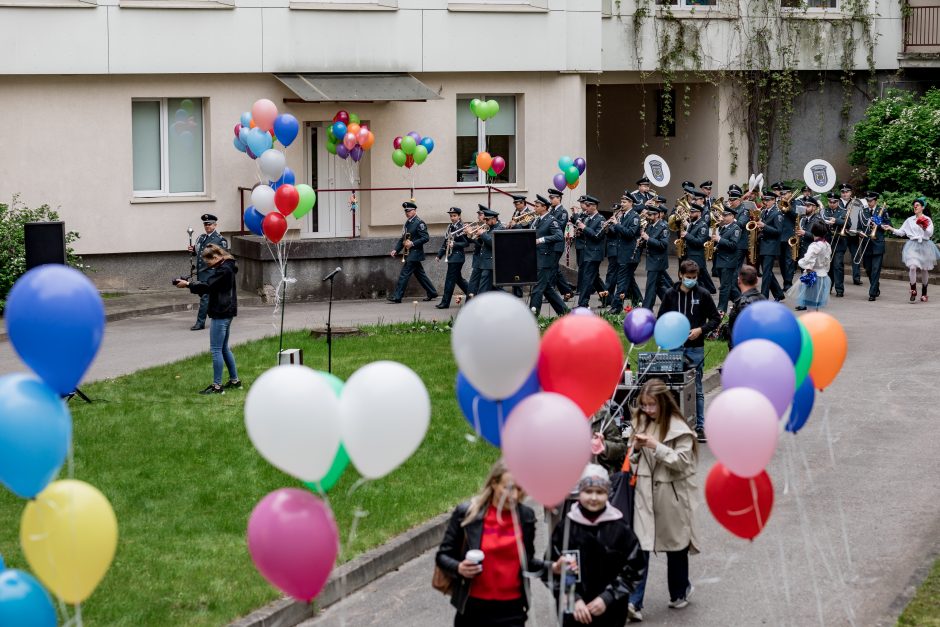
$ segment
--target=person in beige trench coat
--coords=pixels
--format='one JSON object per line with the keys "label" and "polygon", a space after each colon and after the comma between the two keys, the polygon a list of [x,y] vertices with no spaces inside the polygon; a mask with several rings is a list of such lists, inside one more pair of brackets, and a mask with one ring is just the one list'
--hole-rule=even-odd
{"label": "person in beige trench coat", "polygon": [[[678,406],[665,384],[657,379],[650,379],[638,394],[638,406],[634,420],[635,433],[631,461],[636,477],[634,504],[634,531],[648,560],[650,551],[666,553],[670,599],[669,608],[679,609],[687,607],[692,589],[688,572],[688,555],[699,553],[693,517],[697,500],[696,474],[698,461],[696,435],[681,416]],[[632,621],[642,620],[642,610],[646,579],[645,571],[642,581],[631,596],[629,615]]]}

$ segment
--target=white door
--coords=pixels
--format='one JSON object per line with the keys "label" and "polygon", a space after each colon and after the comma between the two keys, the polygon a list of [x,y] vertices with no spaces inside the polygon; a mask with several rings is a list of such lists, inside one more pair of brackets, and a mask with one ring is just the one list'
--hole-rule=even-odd
{"label": "white door", "polygon": [[[305,218],[301,236],[313,238],[349,237],[353,234],[352,213],[349,208],[351,192],[326,192],[321,190],[358,187],[358,164],[353,164],[350,158],[344,161],[326,151],[327,123],[307,124],[307,171],[311,186],[319,190],[314,208]],[[354,176],[354,183],[350,185],[350,176]],[[358,223],[355,230],[359,231]]]}

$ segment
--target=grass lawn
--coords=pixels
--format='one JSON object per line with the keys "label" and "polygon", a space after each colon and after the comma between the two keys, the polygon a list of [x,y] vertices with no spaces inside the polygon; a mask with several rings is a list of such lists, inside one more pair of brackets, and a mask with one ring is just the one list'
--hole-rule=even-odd
{"label": "grass lawn", "polygon": [[[224,396],[195,395],[212,377],[207,354],[112,380],[85,385],[82,389],[99,403],[71,402],[75,428],[75,476],[99,488],[110,499],[119,520],[120,537],[116,559],[102,584],[82,608],[89,625],[156,625],[219,626],[280,596],[254,569],[247,552],[245,533],[248,516],[255,504],[272,489],[302,484],[270,466],[256,453],[245,432],[243,413],[244,391],[227,392]],[[330,496],[348,559],[448,509],[477,490],[498,451],[482,441],[467,440],[471,430],[460,414],[454,394],[456,367],[451,353],[449,332],[429,324],[413,330],[411,325],[372,327],[367,336],[341,338],[334,341],[334,372],[344,379],[363,364],[382,359],[396,360],[414,369],[424,380],[432,400],[432,424],[420,449],[401,468],[346,495],[358,476],[351,465]],[[25,503],[4,490],[0,494],[0,550],[8,566],[28,569],[18,545],[19,519]],[[241,377],[249,383],[273,365],[279,341],[269,338],[234,347]],[[285,335],[284,347],[303,348],[308,366],[326,368],[326,345],[301,331]],[[726,354],[725,344],[710,343],[705,366],[715,366]],[[360,522],[355,542],[345,547],[355,510],[369,512]]]}
{"label": "grass lawn", "polygon": [[898,627],[940,627],[940,559],[934,563],[930,573],[898,620]]}

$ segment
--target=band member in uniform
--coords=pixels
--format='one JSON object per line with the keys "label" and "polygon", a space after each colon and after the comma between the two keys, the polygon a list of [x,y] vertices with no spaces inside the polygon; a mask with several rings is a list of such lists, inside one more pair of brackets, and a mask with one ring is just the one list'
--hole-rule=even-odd
{"label": "band member in uniform", "polygon": [[690,204],[690,223],[686,231],[680,232],[680,237],[684,237],[686,244],[686,259],[693,259],[701,270],[698,276],[698,284],[713,294],[717,292],[713,282],[706,269],[704,246],[707,241],[711,240],[710,229],[710,214],[703,212],[704,206],[697,201]]}
{"label": "band member in uniform", "polygon": [[531,226],[536,232],[537,271],[538,275],[537,283],[531,292],[529,307],[535,310],[536,314],[540,316],[543,294],[557,315],[564,315],[569,311],[563,300],[556,290],[553,284],[558,267],[555,249],[555,244],[563,239],[562,228],[549,210],[551,202],[540,195],[536,195],[535,209],[537,216]]}
{"label": "band member in uniform", "polygon": [[915,302],[917,295],[916,287],[919,271],[922,277],[922,291],[920,301],[928,302],[927,287],[929,279],[928,272],[934,268],[940,256],[940,250],[931,239],[934,232],[934,226],[932,220],[926,212],[926,200],[923,196],[913,200],[913,207],[914,215],[907,218],[900,229],[894,229],[887,223],[880,228],[897,236],[909,238],[902,251],[902,260],[909,269],[910,291],[910,302]]}
{"label": "band member in uniform", "polygon": [[[804,185],[801,189],[801,195],[793,200],[793,207],[801,207],[805,205],[805,201],[809,198],[816,198],[812,194],[812,192],[809,187]],[[817,204],[818,207],[818,201]]]}
{"label": "band member in uniform", "polygon": [[583,272],[579,281],[579,297],[578,306],[583,307],[589,307],[591,294],[595,291],[599,292],[603,291],[603,286],[600,282],[599,275],[599,267],[604,257],[605,234],[600,230],[604,220],[597,211],[598,199],[590,195],[586,195],[582,204],[585,209],[585,215],[580,217],[576,225],[580,232],[578,239],[583,240]]}
{"label": "band member in uniform", "polygon": [[644,244],[647,252],[646,267],[647,277],[643,308],[652,309],[658,295],[661,301],[666,292],[667,288],[664,278],[668,278],[668,258],[669,230],[660,208],[652,208],[647,212],[649,223],[645,231],[641,233],[640,238]]}
{"label": "band member in uniform", "polygon": [[400,303],[410,278],[413,273],[422,287],[427,292],[427,296],[422,300],[429,301],[436,299],[438,295],[433,285],[424,270],[421,262],[425,259],[424,246],[430,239],[426,223],[417,216],[417,205],[411,201],[405,201],[402,205],[407,219],[403,227],[402,235],[390,255],[394,257],[400,253],[405,256],[405,261],[402,266],[398,282],[393,295],[386,297],[389,302]]}
{"label": "band member in uniform", "polygon": [[736,269],[740,269],[746,261],[748,249],[748,233],[745,228],[750,219],[750,209],[754,207],[751,201],[743,202],[743,191],[739,186],[732,184],[727,191],[728,200],[725,207],[732,209],[735,213],[735,222],[740,229],[741,235],[738,239],[736,253]]}
{"label": "band member in uniform", "polygon": [[[526,202],[526,196],[522,195],[513,195],[513,214],[509,224],[508,228],[513,229],[526,229],[531,228],[527,219],[520,220],[519,218],[527,211]],[[515,297],[522,298],[524,294],[522,286],[512,286],[511,290]]]}
{"label": "band member in uniform", "polygon": [[880,195],[876,192],[870,191],[866,195],[867,206],[861,213],[861,226],[859,230],[860,246],[874,232],[874,237],[868,242],[863,255],[862,264],[870,283],[869,296],[868,301],[875,301],[880,295],[880,277],[885,249],[885,229],[880,228],[882,224],[891,223],[885,206],[877,207],[877,201]]}
{"label": "band member in uniform", "polygon": [[[555,277],[552,281],[552,285],[554,285],[565,300],[569,300],[573,295],[575,291],[575,287],[571,285],[560,268],[560,263],[565,250],[565,242],[563,236],[561,241],[555,243],[554,248],[556,255],[556,266],[559,266]],[[560,226],[564,235],[564,230],[568,222],[568,213],[562,203],[563,192],[552,188],[547,190],[549,199],[551,203],[550,212],[555,220]]]}
{"label": "band member in uniform", "polygon": [[762,198],[763,204],[760,220],[757,224],[760,233],[758,247],[758,251],[763,271],[761,291],[766,298],[771,293],[776,301],[784,300],[785,295],[774,273],[774,265],[779,257],[780,249],[780,237],[782,217],[776,203],[776,195],[771,191],[765,191]]}
{"label": "band member in uniform", "polygon": [[728,304],[731,299],[737,299],[740,294],[737,285],[738,259],[738,243],[742,237],[742,231],[736,222],[734,209],[727,205],[722,214],[722,222],[712,239],[715,244],[715,269],[719,272],[720,282],[719,298],[717,307],[721,315],[728,311]]}
{"label": "band member in uniform", "polygon": [[841,296],[844,291],[844,255],[848,252],[852,266],[853,285],[862,285],[860,265],[854,262],[859,244],[858,231],[862,228],[861,219],[862,204],[860,200],[853,198],[853,187],[848,184],[843,184],[840,188],[841,199],[838,204],[839,209],[844,210],[844,219],[836,219],[834,240],[837,235],[838,237],[834,252],[834,273],[833,282],[836,296]]}
{"label": "band member in uniform", "polygon": [[781,219],[779,265],[783,282],[783,290],[787,291],[792,285],[795,271],[795,262],[792,257],[788,241],[794,234],[796,230],[797,214],[792,202],[792,188],[787,183],[775,183],[772,189],[778,192],[778,201],[777,206],[780,211]]}
{"label": "band member in uniform", "polygon": [[465,295],[469,294],[468,284],[461,274],[465,259],[465,249],[470,241],[462,231],[464,225],[461,220],[461,209],[453,206],[448,212],[451,223],[446,230],[444,241],[437,255],[438,260],[445,259],[447,266],[447,272],[444,285],[442,301],[434,307],[445,310],[449,307],[455,286],[460,288]]}
{"label": "band member in uniform", "polygon": [[[702,204],[706,213],[710,211],[714,201],[712,194],[713,182],[710,180],[705,181],[699,186],[703,193]],[[705,274],[703,270],[700,274]]]}
{"label": "band member in uniform", "polygon": [[585,286],[583,279],[583,273],[584,265],[583,261],[584,239],[577,236],[578,232],[576,226],[578,221],[586,215],[584,202],[585,196],[583,195],[577,199],[579,205],[578,209],[572,206],[569,218],[569,222],[575,229],[571,243],[575,249],[576,262],[578,267],[577,274],[577,283],[575,287],[576,292],[580,293],[581,289],[587,289],[590,293],[590,288]]}
{"label": "band member in uniform", "polygon": [[844,297],[844,276],[842,282],[838,282],[836,275],[835,266],[837,251],[840,243],[844,236],[840,235],[842,226],[845,222],[847,211],[841,207],[839,202],[840,196],[838,192],[829,192],[827,195],[827,206],[822,210],[821,214],[829,230],[829,234],[828,241],[830,242],[832,250],[832,259],[829,272],[831,289],[835,289],[837,297]]}
{"label": "band member in uniform", "polygon": [[[195,257],[196,277],[190,277],[190,281],[194,278],[199,282],[206,283],[213,271],[202,255],[208,245],[213,244],[227,251],[229,246],[227,241],[217,230],[218,219],[215,215],[206,213],[201,216],[205,232],[198,237],[194,245],[188,247],[189,252]],[[204,330],[209,306],[209,293],[200,294],[200,303],[197,315],[197,320],[189,330]]]}
{"label": "band member in uniform", "polygon": [[634,207],[634,198],[625,190],[620,200],[621,218],[608,230],[619,238],[618,255],[618,269],[617,282],[611,297],[609,313],[618,314],[622,312],[624,307],[624,296],[634,302],[634,290],[639,291],[636,286],[634,274],[638,259],[636,254],[637,240],[640,230],[641,212]]}
{"label": "band member in uniform", "polygon": [[799,239],[799,248],[798,257],[803,258],[809,245],[815,240],[815,236],[811,232],[811,228],[814,223],[821,223],[825,227],[828,236],[828,224],[819,211],[818,201],[813,196],[799,198],[803,208],[804,214],[798,218],[795,234]]}
{"label": "band member in uniform", "polygon": [[619,256],[618,252],[621,245],[620,236],[613,228],[619,221],[621,208],[619,203],[612,206],[612,214],[610,218],[602,223],[602,231],[606,238],[605,244],[606,248],[605,253],[608,261],[608,265],[604,281],[604,288],[601,294],[601,306],[611,306],[616,297],[616,290],[619,273]]}
{"label": "band member in uniform", "polygon": [[505,228],[503,224],[499,221],[499,213],[491,209],[481,205],[487,228],[478,238],[482,247],[481,260],[480,292],[499,290],[503,289],[493,284],[493,232]]}
{"label": "band member in uniform", "polygon": [[655,195],[650,191],[651,183],[648,177],[644,176],[636,182],[638,188],[632,194],[637,200],[638,210],[643,211],[647,201],[654,199]]}
{"label": "band member in uniform", "polygon": [[[468,290],[467,295],[469,299],[477,294],[481,293],[480,285],[482,274],[482,260],[483,246],[480,240],[476,238],[471,239],[471,234],[475,232],[469,229],[465,233],[469,242],[474,244],[470,277],[468,283]],[[483,212],[484,206],[478,204],[477,218],[477,222],[481,224],[485,222],[485,217]]]}

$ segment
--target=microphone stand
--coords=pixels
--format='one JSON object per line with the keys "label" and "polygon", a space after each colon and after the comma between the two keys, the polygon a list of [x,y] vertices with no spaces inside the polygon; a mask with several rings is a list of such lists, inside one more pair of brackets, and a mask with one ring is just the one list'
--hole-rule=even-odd
{"label": "microphone stand", "polygon": [[330,288],[328,306],[328,316],[326,326],[327,333],[328,361],[328,373],[332,373],[332,339],[331,316],[333,297],[333,291],[335,275],[341,271],[341,267],[337,267],[336,269],[323,279],[323,281],[329,280],[330,284]]}

